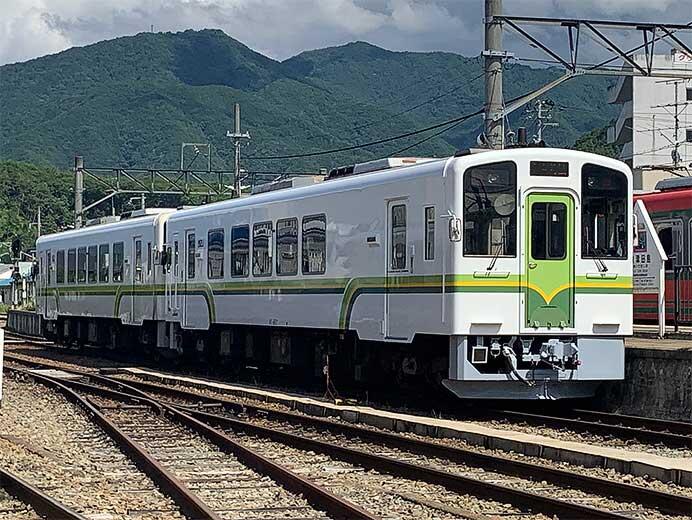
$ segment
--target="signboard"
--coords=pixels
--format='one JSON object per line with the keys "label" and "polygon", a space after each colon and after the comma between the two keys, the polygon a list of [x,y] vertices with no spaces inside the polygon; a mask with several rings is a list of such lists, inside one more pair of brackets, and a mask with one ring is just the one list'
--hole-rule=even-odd
{"label": "signboard", "polygon": [[673,50],[673,64],[688,64],[692,65],[692,55],[677,49]]}
{"label": "signboard", "polygon": [[638,294],[654,294],[658,296],[657,303],[659,322],[659,334],[661,338],[665,333],[665,263],[668,258],[663,247],[643,201],[639,200],[635,203],[634,210],[636,229],[633,251],[633,293]]}

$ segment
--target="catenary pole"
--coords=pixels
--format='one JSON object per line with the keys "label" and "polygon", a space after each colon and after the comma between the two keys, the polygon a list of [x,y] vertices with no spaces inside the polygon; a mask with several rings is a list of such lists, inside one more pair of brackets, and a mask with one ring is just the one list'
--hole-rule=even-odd
{"label": "catenary pole", "polygon": [[496,17],[502,15],[502,0],[485,0],[485,50],[483,54],[485,59],[485,136],[489,149],[502,149],[504,145],[504,133],[503,128],[504,124],[503,111],[503,85],[502,74],[504,54],[502,44],[502,24]]}
{"label": "catenary pole", "polygon": [[75,178],[74,191],[74,226],[76,230],[82,226],[83,211],[83,172],[84,162],[82,156],[75,156],[74,167]]}

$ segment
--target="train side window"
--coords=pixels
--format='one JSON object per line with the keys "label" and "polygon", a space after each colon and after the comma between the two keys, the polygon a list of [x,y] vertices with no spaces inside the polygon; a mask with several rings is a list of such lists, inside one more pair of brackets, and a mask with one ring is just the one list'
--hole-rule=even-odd
{"label": "train side window", "polygon": [[581,182],[582,194],[582,258],[602,258],[625,259],[628,255],[628,234],[627,217],[629,209],[627,201],[628,188],[626,176],[621,172],[593,164],[586,164],[582,169],[582,178]]}
{"label": "train side window", "polygon": [[249,274],[249,226],[247,225],[233,227],[231,231],[231,277],[247,277]]}
{"label": "train side window", "polygon": [[97,263],[98,259],[97,246],[93,245],[94,246],[89,246],[87,256],[87,266],[88,270],[87,277],[88,283],[97,283]]}
{"label": "train side window", "polygon": [[491,256],[512,257],[516,256],[517,212],[517,171],[516,164],[512,162],[501,162],[473,167],[466,170],[463,181],[464,197],[464,222],[463,239],[465,256]]}
{"label": "train side window", "polygon": [[298,218],[290,218],[288,219],[281,219],[277,221],[276,228],[276,248],[277,252],[276,259],[276,269],[277,275],[296,275],[298,271]]}
{"label": "train side window", "polygon": [[77,251],[77,283],[86,283],[87,267],[87,251],[86,247],[80,247]]}
{"label": "train side window", "polygon": [[174,241],[174,274],[177,278],[179,275],[179,264],[180,256],[179,243],[176,239],[176,241]]}
{"label": "train side window", "polygon": [[424,208],[425,238],[425,242],[424,259],[429,261],[434,260],[435,256],[435,206],[429,206]]}
{"label": "train side window", "polygon": [[272,255],[270,250],[272,230],[272,222],[254,223],[253,230],[253,276],[268,276],[272,274]]}
{"label": "train side window", "polygon": [[68,265],[67,274],[67,279],[68,283],[76,283],[76,250],[71,248],[68,252],[68,256],[67,267]]}
{"label": "train side window", "polygon": [[99,282],[106,283],[109,281],[109,244],[101,244],[99,247]]}
{"label": "train side window", "polygon": [[391,270],[406,270],[407,256],[406,252],[407,244],[407,213],[405,204],[399,204],[391,207]]}
{"label": "train side window", "polygon": [[56,255],[56,284],[64,284],[65,280],[65,250],[59,250]]}
{"label": "train side window", "polygon": [[671,220],[673,221],[658,222],[655,224],[659,238],[668,258],[665,264],[666,270],[673,270],[674,266],[679,265],[684,263],[683,231],[683,224],[681,220]]}
{"label": "train side window", "polygon": [[152,251],[152,246],[151,242],[147,242],[147,276],[150,277],[152,273],[153,262]]}
{"label": "train side window", "polygon": [[531,258],[539,260],[563,260],[566,256],[567,226],[567,206],[563,203],[546,203],[538,202],[531,205]]}
{"label": "train side window", "polygon": [[326,215],[322,214],[303,217],[302,222],[302,274],[324,274],[326,271]]}
{"label": "train side window", "polygon": [[112,277],[114,283],[121,283],[123,280],[124,252],[124,242],[113,243],[113,269]]}
{"label": "train side window", "polygon": [[194,279],[196,275],[196,237],[195,233],[191,233],[187,235],[187,279]]}
{"label": "train side window", "polygon": [[213,229],[208,232],[208,279],[219,279],[224,277],[224,250],[225,234],[223,229]]}

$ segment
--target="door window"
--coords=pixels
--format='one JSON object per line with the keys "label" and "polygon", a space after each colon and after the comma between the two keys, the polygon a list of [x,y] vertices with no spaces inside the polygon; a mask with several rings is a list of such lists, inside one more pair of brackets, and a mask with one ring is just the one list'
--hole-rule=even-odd
{"label": "door window", "polygon": [[430,206],[425,208],[425,212],[424,216],[425,220],[425,254],[424,256],[425,260],[434,260],[435,254],[434,248],[435,244],[435,206]]}
{"label": "door window", "polygon": [[407,241],[406,204],[398,204],[391,207],[391,259],[390,266],[391,270],[406,270],[407,258],[406,251]]}
{"label": "door window", "polygon": [[187,239],[187,279],[195,279],[196,261],[196,237],[194,233],[189,233]]}
{"label": "door window", "polygon": [[565,258],[567,237],[567,206],[563,203],[557,203],[535,202],[531,208],[531,255],[533,259],[542,260],[561,260]]}
{"label": "door window", "polygon": [[135,278],[136,282],[141,283],[143,280],[143,275],[142,252],[142,244],[141,240],[135,240],[134,254]]}

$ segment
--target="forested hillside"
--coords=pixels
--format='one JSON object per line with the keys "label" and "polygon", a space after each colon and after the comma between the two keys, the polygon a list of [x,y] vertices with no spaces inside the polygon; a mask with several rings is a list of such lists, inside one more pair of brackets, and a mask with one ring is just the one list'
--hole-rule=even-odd
{"label": "forested hillside", "polygon": [[[0,67],[0,159],[25,160],[44,165],[70,167],[73,154],[84,155],[88,166],[177,167],[181,142],[212,142],[216,150],[215,167],[228,167],[231,148],[225,134],[232,126],[232,103],[241,102],[243,113],[243,129],[250,132],[253,140],[244,151],[246,156],[299,153],[352,145],[406,132],[474,111],[482,106],[481,60],[448,53],[391,52],[362,42],[307,52],[280,63],[264,56],[217,30],[176,33],[146,33],[98,43],[26,62]],[[614,110],[605,103],[607,79],[582,77],[569,81],[551,93],[560,127],[549,131],[549,143],[568,146],[584,133],[607,124]],[[422,139],[427,134],[353,152],[291,161],[248,160],[243,165],[250,169],[317,169],[386,155]],[[475,143],[481,119],[477,117],[409,151],[415,155],[442,155]],[[506,97],[510,99],[556,77],[561,71],[509,65],[505,77]],[[512,117],[513,126],[522,123],[521,112]]]}

